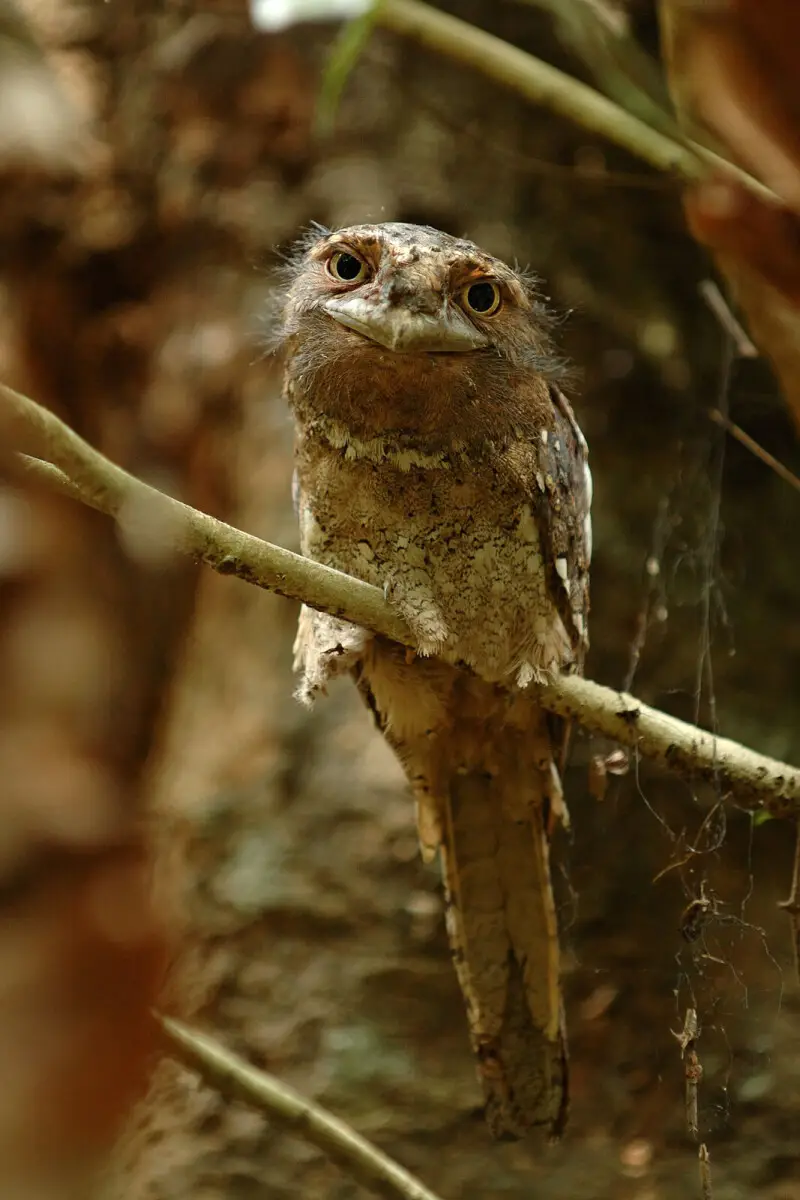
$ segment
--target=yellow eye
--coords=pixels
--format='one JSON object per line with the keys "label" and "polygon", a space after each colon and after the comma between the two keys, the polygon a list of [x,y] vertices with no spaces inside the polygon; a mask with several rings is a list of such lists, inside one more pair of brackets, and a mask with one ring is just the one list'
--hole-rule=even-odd
{"label": "yellow eye", "polygon": [[462,303],[467,312],[484,318],[493,316],[499,311],[502,301],[501,291],[497,283],[490,280],[481,280],[465,287],[462,292]]}
{"label": "yellow eye", "polygon": [[341,282],[354,283],[360,282],[368,276],[368,268],[366,263],[356,256],[348,252],[338,251],[328,260],[327,267],[329,274]]}

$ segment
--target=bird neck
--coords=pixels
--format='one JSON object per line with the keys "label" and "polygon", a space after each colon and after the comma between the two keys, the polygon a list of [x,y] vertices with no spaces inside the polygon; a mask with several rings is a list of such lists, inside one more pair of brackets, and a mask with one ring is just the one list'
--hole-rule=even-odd
{"label": "bird neck", "polygon": [[546,380],[529,371],[515,371],[496,359],[458,370],[459,364],[444,361],[462,356],[413,356],[433,359],[435,364],[404,361],[401,370],[367,360],[360,371],[347,370],[345,362],[323,363],[298,353],[286,361],[285,394],[299,426],[328,441],[334,447],[351,447],[351,455],[384,461],[383,447],[398,455],[414,454],[420,462],[467,453],[470,457],[504,449],[514,442],[535,439],[548,422],[551,407]]}

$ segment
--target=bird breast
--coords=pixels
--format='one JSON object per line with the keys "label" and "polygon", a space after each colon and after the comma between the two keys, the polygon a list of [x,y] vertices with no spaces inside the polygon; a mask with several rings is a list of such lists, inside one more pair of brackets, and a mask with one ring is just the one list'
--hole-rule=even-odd
{"label": "bird breast", "polygon": [[427,592],[442,614],[449,634],[442,654],[450,661],[464,661],[490,681],[506,681],[516,676],[524,684],[541,672],[556,670],[570,657],[569,639],[550,597],[535,513],[519,484],[501,477],[489,461],[474,462],[462,454],[416,456],[407,448],[376,462],[377,447],[333,446],[324,439],[305,437],[298,446],[302,549],[307,555],[385,589],[412,587],[423,595]]}

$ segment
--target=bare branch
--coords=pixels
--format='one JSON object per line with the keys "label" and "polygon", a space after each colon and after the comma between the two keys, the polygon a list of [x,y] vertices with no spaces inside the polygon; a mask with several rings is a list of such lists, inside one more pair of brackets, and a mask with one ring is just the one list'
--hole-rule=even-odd
{"label": "bare branch", "polygon": [[718,321],[721,328],[732,341],[738,356],[744,358],[755,358],[759,357],[759,352],[734,314],[716,282],[710,279],[703,279],[698,287],[698,291]]}
{"label": "bare branch", "polygon": [[349,1126],[268,1073],[258,1070],[209,1037],[170,1018],[160,1017],[160,1022],[180,1060],[197,1072],[224,1095],[250,1104],[264,1112],[273,1123],[296,1133],[319,1149],[357,1182],[375,1194],[391,1200],[440,1200],[437,1196],[402,1167],[360,1136]]}
{"label": "bare branch", "polygon": [[800,492],[800,479],[782,463],[762,447],[742,429],[717,408],[709,408],[708,412],[709,418],[726,431],[784,481],[796,490]]}
{"label": "bare branch", "polygon": [[710,1157],[706,1144],[701,1144],[698,1151],[698,1158],[702,1200],[713,1200],[713,1195]]}
{"label": "bare branch", "polygon": [[[413,648],[412,632],[375,587],[259,539],[192,508],[139,481],[93,449],[49,411],[4,385],[0,385],[0,410],[5,410],[26,436],[26,445],[48,462],[18,455],[21,468],[49,485],[116,518],[122,526],[133,519],[151,524],[164,544],[204,562],[222,574],[235,575],[248,582],[342,618]],[[800,770],[648,707],[630,695],[575,676],[561,676],[538,687],[543,705],[560,716],[571,718],[674,772],[718,786],[745,808],[766,810],[773,816],[800,816]]]}
{"label": "bare branch", "polygon": [[643,756],[681,775],[717,785],[746,808],[767,810],[772,816],[788,816],[800,812],[800,771],[796,768],[759,754],[731,740],[720,737],[645,705],[633,696],[576,676],[563,676],[539,688],[543,705],[559,715],[576,720],[587,728],[637,750]]}
{"label": "bare branch", "polygon": [[679,142],[657,131],[591,87],[514,46],[461,20],[417,0],[384,0],[377,12],[378,22],[400,34],[411,37],[434,50],[467,64],[519,93],[532,102],[543,105],[590,131],[608,139],[654,167],[690,182],[701,180],[711,171],[723,170],[761,198],[774,198],[773,194],[753,177],[705,147],[686,139]]}
{"label": "bare branch", "polygon": [[85,442],[50,411],[0,383],[0,406],[18,427],[26,445],[47,462],[24,455],[17,456],[21,469],[71,498],[79,500],[125,524],[133,520],[151,523],[163,542],[226,575],[236,575],[250,583],[348,620],[405,644],[414,645],[408,625],[385,602],[381,590],[246,533],[178,501],[130,475]]}

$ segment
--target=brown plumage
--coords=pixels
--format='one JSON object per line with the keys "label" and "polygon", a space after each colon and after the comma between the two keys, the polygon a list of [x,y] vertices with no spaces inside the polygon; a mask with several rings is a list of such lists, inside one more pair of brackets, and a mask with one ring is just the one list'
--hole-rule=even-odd
{"label": "brown plumage", "polygon": [[416,801],[420,844],[426,858],[440,851],[447,897],[447,926],[494,1135],[519,1137],[535,1126],[557,1135],[567,1114],[567,1064],[559,980],[558,935],[549,874],[549,835],[565,814],[551,724],[528,684],[552,672],[581,669],[587,642],[590,483],[584,440],[557,384],[546,316],[531,280],[471,244],[423,226],[387,224],[360,226],[307,238],[292,265],[281,334],[286,356],[286,394],[296,419],[297,502],[303,553],[381,587],[407,620],[417,640],[417,655],[336,619],[303,608],[295,647],[301,698],[310,702],[336,674],[349,671],[405,769]]}

